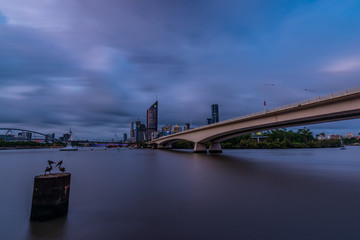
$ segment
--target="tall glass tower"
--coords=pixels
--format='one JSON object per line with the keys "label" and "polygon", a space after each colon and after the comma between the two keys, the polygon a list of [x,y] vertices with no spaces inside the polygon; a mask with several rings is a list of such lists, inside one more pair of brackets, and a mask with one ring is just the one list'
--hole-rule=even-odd
{"label": "tall glass tower", "polygon": [[134,138],[134,123],[132,120],[130,123],[130,138]]}
{"label": "tall glass tower", "polygon": [[219,117],[218,104],[213,104],[212,106],[211,104],[212,116],[212,123],[220,122],[219,121]]}
{"label": "tall glass tower", "polygon": [[157,132],[158,128],[157,129],[158,121],[158,101],[157,101],[149,107],[147,111],[147,125],[146,136],[147,140],[151,140],[151,136],[153,132]]}

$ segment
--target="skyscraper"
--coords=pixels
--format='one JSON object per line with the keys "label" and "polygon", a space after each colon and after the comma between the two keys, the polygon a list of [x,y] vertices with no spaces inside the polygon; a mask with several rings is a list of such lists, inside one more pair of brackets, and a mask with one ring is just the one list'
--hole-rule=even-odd
{"label": "skyscraper", "polygon": [[218,104],[213,104],[212,106],[211,104],[212,114],[212,122],[214,123],[219,122],[219,117]]}
{"label": "skyscraper", "polygon": [[151,140],[151,136],[152,132],[157,132],[158,128],[157,129],[158,121],[158,101],[155,102],[155,103],[150,106],[147,110],[147,125],[146,136],[147,140]]}
{"label": "skyscraper", "polygon": [[136,122],[135,139],[136,142],[143,141],[147,140],[146,139],[146,128],[145,124],[141,124],[141,123],[138,119]]}
{"label": "skyscraper", "polygon": [[130,138],[134,138],[134,123],[135,122],[131,121],[130,126]]}

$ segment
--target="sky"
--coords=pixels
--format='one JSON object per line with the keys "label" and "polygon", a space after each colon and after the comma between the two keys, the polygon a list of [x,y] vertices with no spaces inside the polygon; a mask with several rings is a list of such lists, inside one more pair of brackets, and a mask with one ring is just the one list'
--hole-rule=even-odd
{"label": "sky", "polygon": [[[60,136],[71,128],[78,139],[113,138],[116,133],[121,139],[124,132],[129,133],[130,121],[146,121],[146,110],[157,98],[159,102],[159,126],[191,123],[192,127],[204,125],[211,114],[211,104],[219,104],[220,121],[263,110],[263,86],[268,108],[275,107],[359,86],[360,82],[360,1],[354,0],[222,0],[120,0],[0,0],[0,110],[0,127],[22,128]],[[309,126],[314,132],[341,133],[360,131],[360,119]]]}

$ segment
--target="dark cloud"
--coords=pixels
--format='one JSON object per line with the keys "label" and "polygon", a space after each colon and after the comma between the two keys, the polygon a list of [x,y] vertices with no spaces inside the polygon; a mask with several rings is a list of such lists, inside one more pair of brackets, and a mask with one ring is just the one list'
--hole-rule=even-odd
{"label": "dark cloud", "polygon": [[[274,87],[267,87],[265,92],[269,108],[357,86],[360,72],[360,49],[358,43],[360,39],[360,4],[356,1],[337,2],[321,1],[246,0],[242,1],[228,0],[219,2],[214,0],[180,1],[112,0],[96,1],[68,0],[51,2],[43,4],[33,1],[19,3],[15,0],[0,3],[0,106],[6,114],[0,116],[1,127],[17,126],[61,133],[72,127],[79,137],[112,136],[116,132],[128,131],[130,121],[138,119],[144,122],[146,118],[146,110],[158,97],[160,125],[190,122],[194,126],[202,125],[210,114],[210,104],[218,103],[222,120],[263,110],[262,87],[264,83],[275,83]],[[355,120],[345,126],[354,131],[358,128]],[[333,123],[341,128],[344,123]],[[314,89],[310,93],[304,89]],[[321,130],[321,125],[313,127]]]}

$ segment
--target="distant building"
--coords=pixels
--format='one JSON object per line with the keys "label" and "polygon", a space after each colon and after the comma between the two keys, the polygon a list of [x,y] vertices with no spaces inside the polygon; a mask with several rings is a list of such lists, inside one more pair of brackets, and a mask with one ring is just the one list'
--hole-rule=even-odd
{"label": "distant building", "polygon": [[213,119],[211,118],[207,118],[206,123],[208,124],[212,124],[213,123]]}
{"label": "distant building", "polygon": [[219,122],[219,113],[218,104],[213,104],[212,106],[211,104],[212,118],[212,122],[215,123]]}
{"label": "distant building", "polygon": [[26,135],[27,141],[31,141],[32,139],[32,133],[31,132],[27,132]]}
{"label": "distant building", "polygon": [[7,141],[12,141],[14,139],[14,135],[12,134],[7,134],[3,135],[0,135],[0,140]]}
{"label": "distant building", "polygon": [[130,124],[130,138],[134,138],[134,122],[131,121]]}
{"label": "distant building", "polygon": [[351,138],[354,138],[354,134],[350,133],[348,133],[344,136],[349,139]]}
{"label": "distant building", "polygon": [[18,136],[13,140],[20,141],[26,141],[27,140],[26,133],[25,131],[18,133]]}
{"label": "distant building", "polygon": [[316,134],[316,139],[319,140],[325,140],[325,133],[321,133],[317,135]]}
{"label": "distant building", "polygon": [[158,138],[163,135],[161,134],[163,133],[157,132],[152,132],[151,135],[151,140]]}
{"label": "distant building", "polygon": [[266,132],[255,132],[257,133],[252,133],[251,136],[252,139],[256,139],[258,143],[261,141],[266,141],[267,137]]}
{"label": "distant building", "polygon": [[62,136],[63,141],[68,141],[70,137],[70,133],[67,133],[63,134],[63,138]]}
{"label": "distant building", "polygon": [[153,132],[157,132],[158,128],[157,129],[158,121],[158,101],[155,102],[155,103],[150,106],[147,110],[147,126],[146,137],[149,141],[151,138],[151,133]]}
{"label": "distant building", "polygon": [[184,127],[184,131],[185,131],[190,129],[190,123],[185,123]]}
{"label": "distant building", "polygon": [[141,141],[145,141],[146,139],[146,128],[145,124],[141,124],[141,122],[140,121],[136,121],[136,127],[135,136],[135,140],[136,142]]}
{"label": "distant building", "polygon": [[123,136],[123,142],[125,143],[127,140],[127,133],[124,133]]}
{"label": "distant building", "polygon": [[327,139],[339,139],[342,137],[339,135],[329,134],[327,137]]}
{"label": "distant building", "polygon": [[181,132],[181,126],[179,125],[175,125],[173,129],[173,133],[176,133]]}
{"label": "distant building", "polygon": [[170,124],[162,127],[162,132],[164,136],[167,135],[172,134],[172,125]]}

